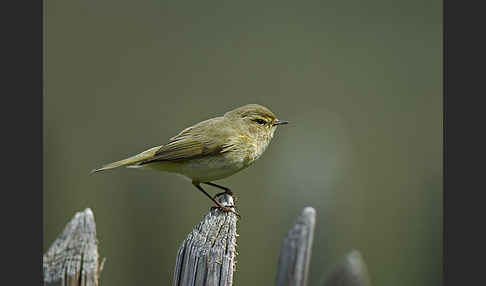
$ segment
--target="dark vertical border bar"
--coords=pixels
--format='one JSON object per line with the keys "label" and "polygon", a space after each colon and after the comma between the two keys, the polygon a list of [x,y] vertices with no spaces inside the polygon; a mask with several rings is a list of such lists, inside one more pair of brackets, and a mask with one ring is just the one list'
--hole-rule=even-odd
{"label": "dark vertical border bar", "polygon": [[[39,73],[38,78],[35,73],[32,77],[36,78],[34,86],[39,88],[39,102],[38,100],[39,108],[39,121],[37,138],[40,138],[40,148],[39,163],[40,172],[38,172],[39,178],[39,184],[40,190],[38,193],[38,201],[40,222],[40,243],[41,257],[43,257],[43,192],[43,177],[44,171],[43,167],[44,141],[44,135],[43,131],[44,123],[44,111],[43,106],[44,96],[44,53],[44,32],[45,34],[44,25],[44,6],[45,4],[43,0],[36,0],[35,3],[37,3],[36,9],[33,9],[33,18],[38,21],[35,21],[37,25],[34,24],[35,46],[38,46],[39,50],[37,54],[38,59],[34,59],[35,63],[35,69]],[[43,283],[43,268],[41,265],[41,280]]]}
{"label": "dark vertical border bar", "polygon": [[5,278],[15,280],[14,284],[3,281],[4,285],[41,285],[42,281],[42,192],[42,158],[43,150],[42,127],[43,123],[42,110],[42,62],[43,48],[42,44],[43,22],[43,2],[39,0],[33,1],[6,1],[2,3],[0,26],[2,30],[1,61],[2,76],[1,80],[1,102],[2,110],[0,120],[2,124],[1,130],[2,154],[2,193],[0,213],[2,220],[2,244],[8,257],[3,257],[9,266]]}
{"label": "dark vertical border bar", "polygon": [[444,0],[444,5],[444,140],[444,250],[443,254],[444,268],[444,285],[485,285],[484,270],[484,250],[486,237],[483,233],[485,200],[481,198],[485,191],[484,183],[485,171],[485,149],[486,143],[484,139],[485,121],[484,117],[486,105],[482,101],[486,94],[484,84],[485,80],[484,71],[486,63],[485,58],[484,29],[484,10],[481,6],[482,2]]}

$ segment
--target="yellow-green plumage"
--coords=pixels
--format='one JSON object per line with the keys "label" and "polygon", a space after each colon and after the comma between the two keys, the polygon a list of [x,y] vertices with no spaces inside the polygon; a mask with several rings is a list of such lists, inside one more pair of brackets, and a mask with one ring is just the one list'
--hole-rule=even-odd
{"label": "yellow-green plumage", "polygon": [[161,146],[157,146],[145,151],[141,153],[125,159],[107,164],[97,169],[92,169],[91,173],[112,169],[119,167],[132,165],[137,164],[137,163],[147,159],[152,158],[155,153],[160,147]]}
{"label": "yellow-green plumage", "polygon": [[260,105],[254,104],[249,104],[230,111],[222,116],[203,121],[184,130],[168,140],[167,144],[151,148],[141,153],[119,161],[107,164],[91,172],[97,172],[120,167],[145,168],[176,173],[186,176],[196,184],[218,180],[229,176],[249,166],[262,155],[272,138],[277,126],[286,122],[278,120],[270,110]]}

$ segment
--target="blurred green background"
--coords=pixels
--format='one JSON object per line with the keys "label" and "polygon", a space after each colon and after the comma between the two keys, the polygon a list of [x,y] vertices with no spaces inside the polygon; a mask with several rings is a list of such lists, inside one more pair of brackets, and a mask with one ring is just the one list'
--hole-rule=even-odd
{"label": "blurred green background", "polygon": [[281,240],[303,207],[312,205],[317,211],[317,223],[310,269],[310,285],[318,285],[323,273],[351,249],[361,250],[374,285],[442,285],[442,2],[416,0],[322,1],[138,1],[45,0],[44,185],[44,253],[76,211],[89,207],[94,211],[98,233],[100,254],[107,259],[101,278],[102,285],[167,285],[171,282],[177,247],[212,204],[185,180],[171,174],[125,169],[89,176],[91,169],[161,144],[184,128],[247,103],[260,103],[292,123],[279,129],[265,154],[250,168],[219,182],[232,188],[238,197],[238,208],[243,217],[239,224],[237,271],[234,276],[235,285],[274,285]]}

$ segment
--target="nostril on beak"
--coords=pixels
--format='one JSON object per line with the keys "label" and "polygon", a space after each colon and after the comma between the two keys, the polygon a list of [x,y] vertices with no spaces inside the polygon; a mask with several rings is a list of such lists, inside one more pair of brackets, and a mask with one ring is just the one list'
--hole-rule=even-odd
{"label": "nostril on beak", "polygon": [[275,120],[274,125],[284,125],[289,123],[288,121],[278,120],[279,119]]}

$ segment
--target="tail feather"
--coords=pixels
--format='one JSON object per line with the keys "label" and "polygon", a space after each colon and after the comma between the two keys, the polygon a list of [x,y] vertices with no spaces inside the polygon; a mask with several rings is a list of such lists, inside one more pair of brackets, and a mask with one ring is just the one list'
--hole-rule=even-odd
{"label": "tail feather", "polygon": [[135,167],[140,163],[152,157],[154,154],[160,147],[155,147],[148,150],[134,156],[118,161],[114,162],[104,165],[100,168],[91,170],[91,174],[98,172],[116,168],[124,166],[129,167]]}
{"label": "tail feather", "polygon": [[101,167],[97,169],[93,169],[91,172],[91,174],[98,172],[116,168],[129,165],[130,164],[134,162],[131,162],[130,158],[129,158],[127,159],[126,159],[111,163],[104,165]]}

